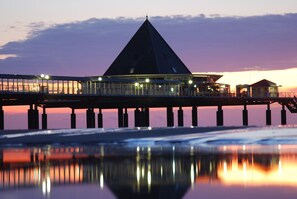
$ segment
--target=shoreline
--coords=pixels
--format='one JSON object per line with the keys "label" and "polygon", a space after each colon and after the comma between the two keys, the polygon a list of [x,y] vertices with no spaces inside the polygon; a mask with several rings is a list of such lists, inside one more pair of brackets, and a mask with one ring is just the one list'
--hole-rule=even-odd
{"label": "shoreline", "polygon": [[256,126],[235,126],[225,127],[227,126],[218,127],[213,127],[178,127],[156,128],[133,128],[111,129],[100,129],[96,128],[92,129],[66,129],[44,130],[6,130],[0,131],[0,145],[20,144],[29,145],[37,145],[60,144],[82,144],[105,143],[115,143],[130,139],[153,138],[168,136],[195,134],[206,133],[216,131],[233,130],[251,128]]}

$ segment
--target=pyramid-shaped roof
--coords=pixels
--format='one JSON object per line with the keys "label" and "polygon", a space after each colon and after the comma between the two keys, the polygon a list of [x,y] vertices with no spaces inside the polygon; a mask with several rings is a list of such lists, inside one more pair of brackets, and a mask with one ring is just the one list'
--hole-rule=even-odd
{"label": "pyramid-shaped roof", "polygon": [[185,65],[170,47],[149,21],[147,18],[138,30],[111,65],[105,73],[104,75],[108,76],[117,75],[126,75],[149,74],[192,74],[189,70]]}
{"label": "pyramid-shaped roof", "polygon": [[264,79],[262,80],[257,82],[251,85],[253,87],[266,87],[277,86],[277,84],[268,80]]}

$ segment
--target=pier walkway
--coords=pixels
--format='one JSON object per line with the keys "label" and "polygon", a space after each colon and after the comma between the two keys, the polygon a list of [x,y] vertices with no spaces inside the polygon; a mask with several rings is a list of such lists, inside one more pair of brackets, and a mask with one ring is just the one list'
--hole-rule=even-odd
{"label": "pier walkway", "polygon": [[[96,124],[98,128],[103,127],[103,109],[118,109],[118,127],[128,127],[128,114],[127,109],[135,109],[135,126],[150,126],[149,117],[149,108],[167,107],[167,126],[173,126],[174,122],[173,107],[179,107],[178,113],[178,126],[184,126],[183,115],[183,107],[192,107],[192,126],[198,126],[198,107],[209,106],[214,106],[218,107],[217,114],[217,125],[220,126],[224,125],[223,116],[223,106],[236,106],[241,105],[243,108],[242,114],[243,125],[248,125],[248,113],[247,106],[254,105],[267,105],[266,116],[266,124],[271,125],[271,114],[270,105],[273,103],[278,103],[282,106],[281,115],[281,124],[286,124],[286,111],[285,107],[292,113],[297,113],[297,100],[294,93],[279,93],[278,97],[268,95],[264,97],[255,97],[251,96],[247,97],[237,96],[233,93],[228,93],[223,90],[210,91],[200,91],[194,88],[207,85],[207,83],[196,82],[189,84],[180,84],[180,82],[168,80],[129,79],[118,81],[112,80],[105,77],[78,77],[56,76],[46,77],[43,75],[38,76],[30,75],[10,75],[2,74],[0,77],[0,129],[4,129],[4,106],[28,106],[28,129],[39,129],[39,110],[42,110],[42,129],[47,129],[47,115],[46,110],[49,108],[71,108],[71,128],[76,128],[76,120],[75,109],[86,109],[87,124],[86,128],[95,128]],[[95,109],[98,109],[97,123],[95,120]]]}

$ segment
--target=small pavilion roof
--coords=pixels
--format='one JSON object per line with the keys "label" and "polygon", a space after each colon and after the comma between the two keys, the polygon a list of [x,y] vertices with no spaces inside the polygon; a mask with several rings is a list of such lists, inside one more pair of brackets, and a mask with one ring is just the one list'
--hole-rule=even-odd
{"label": "small pavilion roof", "polygon": [[273,86],[271,87],[277,86],[277,84],[268,80],[264,79],[262,80],[257,82],[251,85],[253,87],[270,87]]}
{"label": "small pavilion roof", "polygon": [[138,30],[114,61],[104,74],[104,76],[123,75],[153,74],[191,74],[190,71],[175,53],[150,22],[147,18]]}

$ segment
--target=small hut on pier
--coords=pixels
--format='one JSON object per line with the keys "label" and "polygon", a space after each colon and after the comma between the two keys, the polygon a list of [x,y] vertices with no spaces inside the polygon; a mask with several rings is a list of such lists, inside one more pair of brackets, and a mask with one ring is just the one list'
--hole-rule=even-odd
{"label": "small hut on pier", "polygon": [[278,97],[279,95],[278,88],[279,86],[275,83],[265,79],[262,80],[257,82],[251,85],[250,86],[252,90],[252,97]]}

